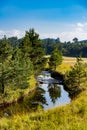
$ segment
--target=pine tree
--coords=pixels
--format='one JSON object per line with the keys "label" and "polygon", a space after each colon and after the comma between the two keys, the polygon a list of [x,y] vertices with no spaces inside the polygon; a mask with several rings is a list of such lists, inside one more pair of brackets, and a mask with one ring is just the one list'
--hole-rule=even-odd
{"label": "pine tree", "polygon": [[58,46],[54,46],[54,48],[51,55],[49,62],[50,68],[54,70],[55,71],[56,71],[56,67],[62,63],[62,53],[58,50]]}
{"label": "pine tree", "polygon": [[29,58],[26,54],[24,56],[24,53],[18,48],[13,49],[12,46],[11,46],[5,36],[4,39],[3,38],[0,42],[0,92],[4,94],[5,92],[5,87],[7,86],[12,87],[12,86],[16,88],[16,89],[19,88],[24,88],[29,86],[28,81],[30,77],[33,72],[33,67],[32,63]]}
{"label": "pine tree", "polygon": [[39,38],[39,34],[38,34],[33,30],[35,29],[30,29],[28,32],[27,30],[24,38],[21,44],[20,48],[22,48],[22,52],[25,53],[27,54],[25,55],[29,55],[28,56],[32,62],[34,67],[34,70],[35,74],[38,74],[38,72],[42,71],[44,67],[45,63],[45,59],[44,58],[45,52],[43,48],[43,44],[41,40]]}
{"label": "pine tree", "polygon": [[9,78],[11,70],[12,69],[10,65],[11,61],[12,53],[12,48],[7,39],[6,38],[5,36],[0,42],[0,90],[3,94],[5,91],[5,87],[8,83],[9,85]]}
{"label": "pine tree", "polygon": [[13,85],[19,88],[25,88],[29,86],[28,81],[30,78],[30,77],[33,73],[33,67],[32,63],[29,58],[26,54],[24,56],[24,53],[18,48],[17,47],[14,51],[14,53],[12,57],[12,64],[11,65],[13,69],[12,75],[11,78],[13,75],[12,81]]}
{"label": "pine tree", "polygon": [[66,72],[65,79],[65,83],[68,88],[68,90],[69,90],[71,94],[73,94],[77,93],[83,89],[83,83],[85,83],[86,79],[86,74],[85,70],[84,65],[82,62],[82,59],[81,58],[77,58],[77,60],[76,64],[72,67],[71,66],[71,71],[67,73]]}

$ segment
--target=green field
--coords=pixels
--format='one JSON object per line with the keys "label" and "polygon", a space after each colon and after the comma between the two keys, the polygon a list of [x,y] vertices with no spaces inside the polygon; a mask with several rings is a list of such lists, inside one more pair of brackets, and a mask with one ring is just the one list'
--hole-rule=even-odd
{"label": "green field", "polygon": [[[85,90],[78,95],[70,104],[63,106],[62,106],[52,109],[45,111],[39,108],[37,111],[38,112],[26,113],[25,111],[19,114],[20,113],[15,114],[12,116],[5,116],[0,118],[0,130],[86,130],[87,128],[87,84],[85,84]],[[57,69],[58,72],[65,73],[65,71],[70,70],[70,66],[74,65],[76,61],[76,58],[72,58],[64,57],[63,60],[64,58],[62,65],[60,65]],[[83,59],[85,63],[86,61],[87,63],[87,59]]]}

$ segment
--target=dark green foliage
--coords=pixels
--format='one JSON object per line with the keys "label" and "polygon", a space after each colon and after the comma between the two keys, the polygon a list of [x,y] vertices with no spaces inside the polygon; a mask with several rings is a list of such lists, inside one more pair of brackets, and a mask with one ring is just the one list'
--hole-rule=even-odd
{"label": "dark green foliage", "polygon": [[42,40],[44,44],[43,43],[43,48],[45,48],[46,52],[46,54],[51,54],[51,53],[53,49],[54,43],[55,45],[55,40],[50,38],[46,38],[48,39],[44,39]]}
{"label": "dark green foliage", "polygon": [[36,74],[37,74],[41,71],[43,70],[45,63],[45,59],[44,58],[45,52],[43,48],[43,44],[41,40],[39,39],[39,35],[33,30],[35,29],[30,29],[29,32],[27,30],[25,36],[20,46],[20,48],[21,48],[23,53],[27,53],[25,54],[28,55],[28,58],[29,56],[33,64],[34,68],[35,75]]}
{"label": "dark green foliage", "polygon": [[[12,86],[16,88],[24,88],[28,86],[29,86],[28,81],[31,75],[35,72],[35,74],[37,74],[41,71],[43,70],[45,64],[44,53],[45,52],[43,48],[43,44],[41,40],[39,39],[39,35],[36,33],[35,33],[34,29],[30,29],[29,32],[27,30],[25,36],[23,39],[18,40],[17,37],[14,37],[6,39],[6,36],[5,38],[0,40],[0,90],[3,94],[5,91],[5,87],[7,86],[12,87]],[[33,70],[34,68],[34,71]]]}
{"label": "dark green foliage", "polygon": [[81,58],[77,58],[77,62],[76,63],[71,69],[71,71],[70,71],[65,74],[65,84],[70,92],[71,95],[75,95],[74,94],[79,92],[84,89],[83,88],[82,86],[84,86],[83,83],[85,83],[86,79],[86,74],[84,66],[84,64],[82,64],[82,62]]}
{"label": "dark green foliage", "polygon": [[61,91],[60,87],[56,84],[49,84],[48,89],[49,95],[51,100],[55,105],[56,100],[60,97],[61,97]]}
{"label": "dark green foliage", "polygon": [[76,38],[73,38],[73,42],[76,43],[78,43],[78,38],[74,37]]}
{"label": "dark green foliage", "polygon": [[57,46],[54,46],[54,50],[53,50],[50,58],[49,61],[50,68],[54,70],[55,71],[57,66],[61,64],[62,62],[62,53],[59,51]]}
{"label": "dark green foliage", "polygon": [[29,58],[30,56],[30,55],[32,48],[30,40],[28,33],[27,31],[25,35],[25,36],[22,40],[21,45],[20,43],[19,47],[24,55],[26,54]]}
{"label": "dark green foliage", "polygon": [[87,57],[87,40],[85,41],[81,41],[81,42],[77,40],[79,39],[75,38],[73,40],[75,41],[73,42],[68,41],[70,42],[61,42],[59,38],[55,39],[50,39],[48,38],[43,40],[44,44],[44,48],[46,49],[46,53],[49,54],[51,54],[54,46],[55,44],[58,45],[59,50],[61,51],[64,56],[68,56],[75,57],[80,56],[78,55],[82,54],[82,57]]}
{"label": "dark green foliage", "polygon": [[10,76],[14,78],[11,79],[14,86],[20,88],[25,88],[29,86],[28,81],[30,77],[33,73],[33,67],[32,62],[31,62],[29,57],[27,57],[26,53],[25,56],[19,48],[16,48],[14,51],[14,53],[12,57],[12,64],[11,64],[13,69],[12,72],[12,76]]}
{"label": "dark green foliage", "polygon": [[7,85],[9,80],[11,70],[12,70],[11,66],[10,66],[12,54],[12,48],[9,43],[7,39],[6,38],[5,36],[4,39],[3,38],[0,42],[0,89],[2,93],[4,93],[5,85]]}
{"label": "dark green foliage", "polygon": [[11,45],[6,38],[5,36],[4,39],[3,38],[0,42],[0,89],[1,93],[4,93],[5,91],[5,87],[7,86],[12,87],[12,86],[16,88],[16,89],[19,88],[24,88],[28,86],[29,86],[28,83],[29,78],[31,75],[33,71],[32,63],[31,62],[29,58],[28,56],[27,58],[27,56],[23,54],[21,50],[17,48],[13,49]]}
{"label": "dark green foliage", "polygon": [[18,38],[16,37],[12,37],[8,38],[9,43],[14,47],[17,47],[19,43]]}

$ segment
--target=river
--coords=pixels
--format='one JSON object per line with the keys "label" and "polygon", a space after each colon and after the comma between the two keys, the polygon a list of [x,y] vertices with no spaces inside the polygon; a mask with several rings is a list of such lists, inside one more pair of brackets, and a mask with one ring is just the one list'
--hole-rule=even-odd
{"label": "river", "polygon": [[39,90],[40,88],[43,89],[43,94],[42,94],[45,100],[45,103],[43,104],[42,105],[45,110],[59,106],[66,105],[64,104],[69,104],[71,100],[69,96],[69,94],[65,89],[64,91],[64,87],[63,84],[60,84],[59,80],[54,81],[56,80],[53,78],[51,78],[50,73],[46,72],[44,74],[44,77],[43,76],[42,74],[42,76],[38,76],[40,77],[38,78],[43,77],[44,79],[42,81],[44,82],[41,82],[41,80],[40,79]]}
{"label": "river", "polygon": [[70,103],[71,99],[70,100],[69,94],[68,92],[64,90],[64,87],[61,80],[60,79],[60,78],[57,80],[51,77],[51,74],[48,72],[44,71],[44,73],[43,73],[36,78],[36,79],[38,83],[38,85],[34,91],[29,95],[24,97],[22,101],[21,99],[19,102],[12,104],[7,107],[1,108],[0,111],[0,116],[3,116],[4,114],[9,116],[17,113],[26,112],[36,111],[39,108],[43,108],[41,109],[47,110],[51,108],[55,108],[56,107],[65,105]]}

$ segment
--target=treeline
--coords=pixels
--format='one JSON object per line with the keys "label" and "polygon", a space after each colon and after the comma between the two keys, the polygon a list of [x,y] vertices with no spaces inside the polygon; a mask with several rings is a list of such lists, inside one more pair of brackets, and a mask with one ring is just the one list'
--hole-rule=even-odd
{"label": "treeline", "polygon": [[[25,36],[23,38],[19,39],[16,37],[6,38],[6,36],[0,40],[0,93],[5,94],[5,88],[7,87],[14,88],[15,90],[19,88],[22,89],[29,87],[29,82],[28,82],[31,76],[32,75],[36,76],[42,71],[43,71],[46,65],[46,59],[45,55],[47,54],[51,54],[49,60],[49,69],[56,71],[56,69],[62,62],[62,55],[68,56],[72,56],[79,57],[77,56],[86,57],[87,55],[87,50],[86,52],[87,46],[87,42],[79,42],[77,38],[74,38],[72,43],[70,42],[66,42],[62,43],[59,38],[55,39],[46,39],[42,40],[39,38],[39,34],[38,34],[33,30],[35,29],[30,29],[30,30],[25,32]],[[78,59],[76,64],[75,65],[71,70],[71,71],[65,74],[65,82],[66,86],[68,83],[68,89],[72,95],[80,91],[82,87],[83,81],[87,76],[87,73],[83,71],[86,70],[87,65],[82,64],[81,60],[79,59]]]}
{"label": "treeline", "polygon": [[61,43],[60,38],[55,39],[47,38],[48,39],[43,39],[44,45],[45,50],[46,48],[46,52],[47,54],[51,54],[51,53],[53,49],[53,47],[55,44],[58,45],[59,50],[61,51],[64,56],[77,57],[80,55],[83,57],[87,57],[87,41],[86,40],[84,41],[78,41],[78,39],[76,38],[73,39],[73,42],[68,41],[70,42],[62,42]]}
{"label": "treeline", "polygon": [[[59,50],[61,51],[64,56],[74,57],[78,57],[80,55],[83,57],[87,57],[87,40],[80,41],[79,42],[77,38],[74,38],[71,43],[70,41],[68,42],[61,42],[60,38],[53,39],[51,38],[47,38],[45,39],[39,39],[41,40],[43,44],[43,48],[45,49],[46,54],[51,54],[55,45],[58,45]],[[18,37],[10,37],[12,38],[8,38],[9,42],[13,45],[12,46],[16,47],[22,42],[23,38],[21,39],[16,38]]]}
{"label": "treeline", "polygon": [[26,31],[24,38],[18,40],[16,37],[9,38],[7,39],[5,35],[0,41],[0,92],[4,94],[5,92],[5,88],[6,86],[13,87],[16,89],[18,88],[22,88],[23,89],[29,86],[28,81],[31,75],[36,75],[40,73],[43,69],[45,64],[45,60],[44,58],[45,52],[43,48],[43,44],[41,40],[39,38],[39,34],[38,34],[33,30],[35,29],[31,29],[28,31]]}

